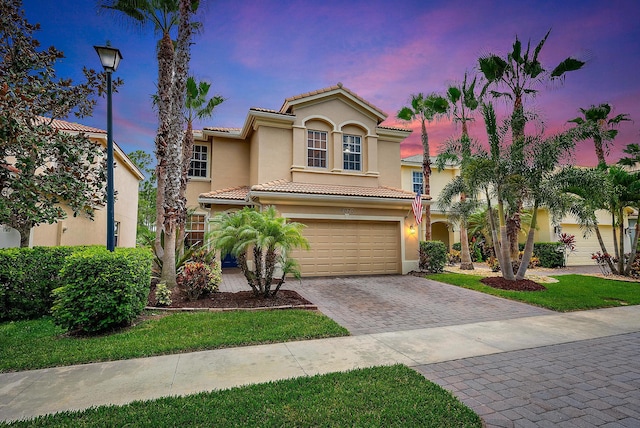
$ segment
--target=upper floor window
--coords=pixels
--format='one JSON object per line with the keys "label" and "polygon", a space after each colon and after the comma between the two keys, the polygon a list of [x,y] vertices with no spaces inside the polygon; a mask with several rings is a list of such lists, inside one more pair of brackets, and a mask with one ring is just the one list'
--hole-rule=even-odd
{"label": "upper floor window", "polygon": [[361,137],[352,135],[343,135],[343,170],[350,170],[361,171]]}
{"label": "upper floor window", "polygon": [[327,132],[308,130],[307,147],[308,148],[307,163],[308,167],[313,167],[326,168],[327,154]]}
{"label": "upper floor window", "polygon": [[412,183],[413,191],[414,193],[418,193],[418,191],[423,192],[423,175],[422,171],[413,171],[412,174]]}
{"label": "upper floor window", "polygon": [[186,248],[188,248],[196,244],[202,245],[204,243],[205,227],[205,215],[199,214],[193,214],[188,217],[185,228],[185,239],[184,244]]}
{"label": "upper floor window", "polygon": [[208,147],[204,145],[194,145],[191,160],[190,167],[188,173],[188,177],[207,177],[208,165]]}

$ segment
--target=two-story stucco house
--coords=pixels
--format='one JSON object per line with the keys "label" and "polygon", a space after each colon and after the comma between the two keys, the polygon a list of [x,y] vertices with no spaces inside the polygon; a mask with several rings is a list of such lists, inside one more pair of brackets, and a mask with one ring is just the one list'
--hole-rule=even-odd
{"label": "two-story stucco house", "polygon": [[[136,243],[137,213],[138,205],[138,186],[140,181],[144,179],[143,174],[118,146],[114,143],[114,158],[115,162],[114,177],[114,185],[117,195],[114,210],[116,233],[116,247],[134,247]],[[74,217],[71,209],[64,207],[68,217],[53,224],[42,224],[32,229],[30,239],[30,246],[64,246],[87,245],[106,245],[106,207],[96,209],[93,221],[83,216]],[[74,134],[82,133],[92,140],[98,142],[106,148],[107,140],[106,131],[80,124],[59,120],[52,120],[50,126],[63,132]],[[15,247],[20,246],[20,234],[14,229],[5,227],[0,225],[0,248]]]}
{"label": "two-story stucco house", "polygon": [[299,250],[293,256],[299,261],[303,276],[347,275],[405,273],[417,267],[418,237],[411,205],[416,194],[409,190],[402,190],[400,163],[400,143],[410,134],[411,130],[379,126],[387,115],[378,108],[339,84],[334,86],[285,99],[280,110],[250,109],[242,128],[205,128],[197,133],[187,192],[188,205],[197,209],[187,225],[189,240],[201,240],[210,220],[217,213],[249,206],[258,207],[272,205],[286,218],[307,225],[303,233],[310,243],[311,251]]}

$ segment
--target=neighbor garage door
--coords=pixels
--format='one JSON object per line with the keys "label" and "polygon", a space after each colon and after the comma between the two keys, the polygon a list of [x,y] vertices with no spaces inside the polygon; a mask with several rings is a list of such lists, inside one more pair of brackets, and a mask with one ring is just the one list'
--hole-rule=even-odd
{"label": "neighbor garage door", "polygon": [[401,273],[400,256],[400,230],[398,222],[342,221],[318,220],[308,220],[295,220],[307,225],[302,234],[309,240],[310,250],[298,250],[293,253],[293,257],[300,263],[302,275],[307,276],[387,274]]}

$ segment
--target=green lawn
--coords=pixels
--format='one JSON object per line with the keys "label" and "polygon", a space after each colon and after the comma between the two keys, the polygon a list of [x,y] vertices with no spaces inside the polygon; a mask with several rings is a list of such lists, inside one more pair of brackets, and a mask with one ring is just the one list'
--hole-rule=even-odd
{"label": "green lawn", "polygon": [[191,427],[195,426],[220,427],[341,427],[345,426],[416,427],[482,427],[480,418],[448,392],[403,365],[388,366],[288,380],[180,397],[172,397],[120,406],[105,406],[78,412],[66,412],[2,426],[21,427],[119,427],[126,426],[147,427]]}
{"label": "green lawn", "polygon": [[563,275],[553,276],[560,282],[554,283],[543,283],[547,290],[532,292],[524,292],[500,290],[485,285],[480,282],[481,276],[452,273],[428,274],[429,279],[459,286],[506,298],[523,302],[562,312],[640,304],[640,283],[612,280],[589,276],[577,275]]}
{"label": "green lawn", "polygon": [[132,327],[112,334],[95,337],[69,337],[48,318],[28,321],[8,322],[0,324],[0,372],[24,370],[111,360],[115,360],[229,347],[347,335],[348,331],[329,318],[316,312],[301,310],[245,311],[177,313],[157,319],[150,319]]}

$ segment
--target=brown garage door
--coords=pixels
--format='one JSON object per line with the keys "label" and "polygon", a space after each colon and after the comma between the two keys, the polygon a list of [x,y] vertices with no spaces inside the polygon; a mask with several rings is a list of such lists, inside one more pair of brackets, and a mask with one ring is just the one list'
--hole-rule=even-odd
{"label": "brown garage door", "polygon": [[302,234],[309,240],[311,250],[297,250],[292,255],[300,263],[302,276],[393,274],[401,273],[400,256],[400,228],[398,222],[344,221],[318,220],[295,220],[307,225]]}

